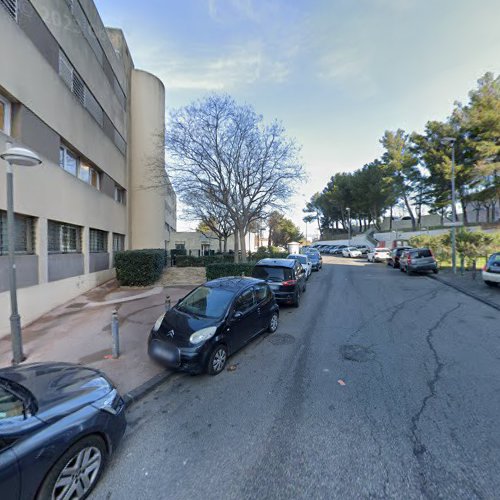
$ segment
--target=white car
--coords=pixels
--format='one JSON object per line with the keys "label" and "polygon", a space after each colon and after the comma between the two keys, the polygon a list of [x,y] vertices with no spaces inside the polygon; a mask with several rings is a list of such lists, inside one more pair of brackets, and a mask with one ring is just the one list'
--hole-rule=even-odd
{"label": "white car", "polygon": [[500,252],[491,255],[488,260],[482,271],[482,277],[485,284],[492,287],[496,286],[500,286]]}
{"label": "white car", "polygon": [[386,248],[375,248],[370,251],[367,255],[368,262],[386,262],[390,259],[391,255],[390,249]]}
{"label": "white car", "polygon": [[308,256],[307,255],[299,254],[292,254],[288,255],[287,259],[291,259],[298,260],[302,266],[305,270],[306,274],[306,279],[307,279],[311,276],[312,272],[312,263]]}
{"label": "white car", "polygon": [[342,250],[342,254],[344,257],[348,257],[352,258],[356,257],[360,257],[363,255],[362,254],[361,250],[355,247],[347,247]]}

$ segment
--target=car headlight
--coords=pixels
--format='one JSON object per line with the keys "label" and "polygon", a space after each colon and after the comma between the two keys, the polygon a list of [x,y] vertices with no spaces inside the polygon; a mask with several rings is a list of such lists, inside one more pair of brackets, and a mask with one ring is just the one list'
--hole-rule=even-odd
{"label": "car headlight", "polygon": [[124,404],[123,400],[116,389],[114,389],[108,394],[91,405],[100,410],[105,411],[114,415],[117,415],[122,408]]}
{"label": "car headlight", "polygon": [[190,337],[190,343],[193,344],[198,344],[207,340],[214,336],[215,333],[217,329],[218,328],[214,326],[212,327],[208,327],[197,331],[193,333]]}
{"label": "car headlight", "polygon": [[162,323],[166,313],[163,313],[156,321],[154,325],[153,330],[155,332],[157,332],[161,326]]}

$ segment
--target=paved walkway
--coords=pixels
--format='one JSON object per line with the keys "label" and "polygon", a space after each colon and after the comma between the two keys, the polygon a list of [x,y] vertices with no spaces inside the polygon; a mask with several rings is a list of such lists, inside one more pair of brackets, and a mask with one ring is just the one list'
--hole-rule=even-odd
{"label": "paved walkway", "polygon": [[452,270],[441,270],[437,276],[431,276],[439,281],[452,286],[478,299],[488,303],[500,309],[500,287],[490,287],[485,284],[481,275],[481,270],[477,270],[475,278],[471,271],[466,271],[462,276],[459,270],[455,276],[451,271]]}
{"label": "paved walkway", "polygon": [[[110,376],[123,394],[130,392],[164,370],[149,360],[146,351],[146,344],[149,331],[158,317],[165,309],[165,297],[169,294],[172,306],[192,289],[192,285],[159,286],[146,288],[131,289],[118,288],[116,281],[111,281],[51,311],[23,329],[24,351],[28,362],[45,361],[66,361],[90,366],[102,370]],[[115,360],[110,358],[112,346],[111,339],[111,314],[115,308],[118,312],[120,328],[121,357]],[[12,360],[10,336],[5,336],[0,339],[0,367],[9,366]]]}

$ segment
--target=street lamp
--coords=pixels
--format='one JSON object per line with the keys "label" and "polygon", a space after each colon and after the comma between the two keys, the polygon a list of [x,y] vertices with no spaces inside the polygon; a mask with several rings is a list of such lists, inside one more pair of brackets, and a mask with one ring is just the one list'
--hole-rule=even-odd
{"label": "street lamp", "polygon": [[21,330],[20,317],[18,312],[17,297],[16,271],[15,258],[15,227],[14,210],[13,187],[13,165],[29,167],[35,166],[42,164],[40,158],[33,152],[27,149],[18,147],[9,147],[0,157],[7,162],[7,218],[8,240],[9,270],[10,295],[11,303],[11,314],[10,318],[12,347],[13,353],[13,364],[17,365],[25,359],[23,354]]}
{"label": "street lamp", "polygon": [[346,210],[348,214],[348,240],[349,240],[348,244],[350,247],[351,239],[351,209],[348,207],[346,207]]}
{"label": "street lamp", "polygon": [[456,213],[456,204],[455,181],[455,148],[456,138],[450,137],[446,137],[441,141],[445,144],[451,144],[452,148],[452,160],[451,183],[452,209],[452,218],[453,220],[451,230],[452,256],[452,272],[456,275],[456,229],[455,225],[457,220]]}

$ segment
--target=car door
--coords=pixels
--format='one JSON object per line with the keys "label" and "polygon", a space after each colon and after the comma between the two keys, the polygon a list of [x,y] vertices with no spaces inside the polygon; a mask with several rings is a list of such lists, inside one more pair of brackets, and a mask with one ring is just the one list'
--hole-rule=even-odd
{"label": "car door", "polygon": [[265,283],[254,285],[254,291],[257,308],[259,315],[260,330],[266,329],[269,325],[273,311],[273,305],[274,303],[272,293],[268,285]]}
{"label": "car door", "polygon": [[304,291],[306,278],[305,274],[305,270],[301,263],[297,261],[295,267],[295,275],[297,276],[298,288],[302,293],[303,289]]}
{"label": "car door", "polygon": [[235,351],[239,349],[244,345],[255,335],[260,331],[260,319],[258,310],[258,306],[255,302],[254,292],[253,288],[248,288],[239,294],[235,299],[233,305],[233,311],[231,320],[231,350]]}

